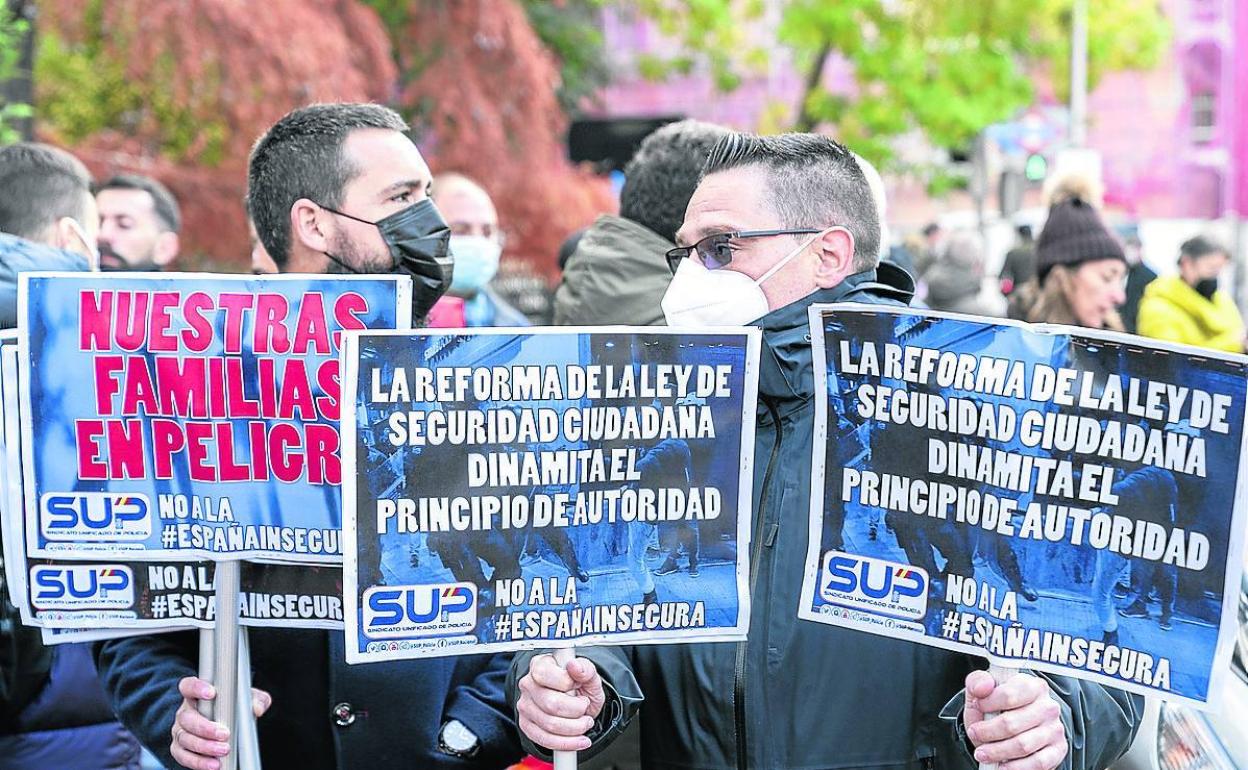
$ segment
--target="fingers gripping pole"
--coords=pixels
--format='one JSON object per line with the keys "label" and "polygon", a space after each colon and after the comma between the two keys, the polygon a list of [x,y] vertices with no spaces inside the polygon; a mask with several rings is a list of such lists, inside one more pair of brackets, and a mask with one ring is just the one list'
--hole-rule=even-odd
{"label": "fingers gripping pole", "polygon": [[[988,671],[998,686],[1000,686],[1019,673],[1017,669],[1009,667],[999,666],[995,664],[991,664]],[[993,763],[981,763],[979,765],[980,770],[997,770],[997,764]],[[997,711],[984,714],[984,720],[990,719],[998,715]]]}
{"label": "fingers gripping pole", "polygon": [[[578,763],[576,751],[555,751],[553,761],[554,770],[577,770]],[[576,656],[575,647],[558,648],[554,652],[554,659],[557,664],[565,668]]]}

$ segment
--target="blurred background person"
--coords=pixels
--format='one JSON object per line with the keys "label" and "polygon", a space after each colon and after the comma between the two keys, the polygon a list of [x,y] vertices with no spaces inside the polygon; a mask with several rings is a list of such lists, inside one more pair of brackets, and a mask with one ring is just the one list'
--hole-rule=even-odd
{"label": "blurred background person", "polygon": [[164,185],[152,178],[134,174],[125,174],[112,177],[96,187],[96,201],[99,211],[99,237],[100,268],[105,271],[157,271],[167,269],[178,255],[180,247],[181,213],[176,199]]}
{"label": "blurred background person", "polygon": [[437,302],[430,314],[429,326],[462,328],[530,326],[529,320],[490,288],[490,282],[498,272],[504,241],[495,205],[485,189],[472,179],[457,173],[448,173],[435,176],[432,193],[433,198],[451,230],[450,248],[455,261],[451,285],[446,295]]}
{"label": "blurred background person", "polygon": [[1118,233],[1122,241],[1128,265],[1128,273],[1125,291],[1125,301],[1119,312],[1121,319],[1126,330],[1131,333],[1137,332],[1139,306],[1146,286],[1158,278],[1157,274],[1143,260],[1143,247],[1137,223],[1120,226]]}
{"label": "blurred background person", "polygon": [[1037,323],[1051,323],[1123,331],[1117,309],[1125,300],[1126,257],[1121,244],[1106,228],[1095,205],[1095,186],[1084,178],[1075,176],[1059,181],[1052,192],[1049,214],[1036,246],[1037,277],[1011,296],[1010,317]]}
{"label": "blurred background person", "polygon": [[1031,225],[1021,224],[1015,228],[1016,240],[1015,246],[1007,252],[999,276],[1000,293],[1007,297],[1017,288],[1023,286],[1035,276],[1035,245]]}
{"label": "blurred background person", "polygon": [[944,231],[938,222],[930,222],[922,228],[921,233],[922,239],[916,257],[916,269],[920,277],[925,275],[930,266],[938,259],[942,242],[944,237]]}
{"label": "blurred background person", "polygon": [[614,324],[663,325],[663,314],[659,304],[673,276],[664,255],[675,246],[675,238],[711,147],[729,130],[710,123],[688,120],[666,125],[647,136],[625,170],[625,181],[620,195],[620,216],[602,215],[580,237],[567,261],[560,286],[556,291],[554,321],[556,325],[610,325]]}
{"label": "blurred background person", "polygon": [[1005,316],[1006,301],[992,283],[985,280],[983,239],[975,232],[959,230],[952,233],[942,246],[940,256],[926,274],[927,290],[926,301],[931,309],[993,318]]}
{"label": "blurred background person", "polygon": [[1178,274],[1156,279],[1145,287],[1139,309],[1138,331],[1143,336],[1227,352],[1242,353],[1245,349],[1245,328],[1243,318],[1230,295],[1219,288],[1219,277],[1231,260],[1227,249],[1209,238],[1198,236],[1181,244],[1178,262]]}

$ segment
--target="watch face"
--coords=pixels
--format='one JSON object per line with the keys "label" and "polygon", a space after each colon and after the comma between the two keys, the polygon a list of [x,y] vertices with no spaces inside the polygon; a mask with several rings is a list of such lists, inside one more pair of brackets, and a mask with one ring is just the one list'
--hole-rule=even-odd
{"label": "watch face", "polygon": [[457,720],[449,720],[443,728],[441,737],[443,742],[449,750],[458,753],[465,753],[475,749],[479,741],[476,735]]}

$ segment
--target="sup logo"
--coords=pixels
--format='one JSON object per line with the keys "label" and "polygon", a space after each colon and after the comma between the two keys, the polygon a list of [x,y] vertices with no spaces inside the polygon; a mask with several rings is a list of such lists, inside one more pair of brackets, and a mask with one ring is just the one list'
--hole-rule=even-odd
{"label": "sup logo", "polygon": [[50,541],[87,539],[93,541],[144,541],[152,535],[151,507],[147,497],[137,494],[129,495],[95,492],[76,493],[49,493],[41,497],[41,533]]}
{"label": "sup logo", "polygon": [[433,637],[461,635],[472,630],[476,624],[476,587],[471,582],[413,586],[379,586],[368,589],[363,595],[363,632],[368,638]]}
{"label": "sup logo", "polygon": [[131,569],[121,565],[38,565],[31,568],[32,604],[38,610],[128,609],[134,604],[135,596]]}
{"label": "sup logo", "polygon": [[825,602],[868,610],[875,614],[915,620],[921,619],[926,615],[928,576],[923,569],[869,557],[831,550],[824,557],[820,595]]}

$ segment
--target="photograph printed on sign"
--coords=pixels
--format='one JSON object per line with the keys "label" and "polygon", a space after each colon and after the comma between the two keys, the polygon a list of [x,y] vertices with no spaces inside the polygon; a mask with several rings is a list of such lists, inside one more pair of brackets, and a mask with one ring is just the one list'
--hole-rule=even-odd
{"label": "photograph printed on sign", "polygon": [[1238,508],[1248,359],[1120,335],[1061,327],[1038,327],[944,314],[844,305],[811,309],[819,397],[809,548],[799,617],[986,656],[999,665],[1041,669],[1193,704],[1208,704],[1222,670],[1228,670],[1242,561],[1244,515]]}
{"label": "photograph printed on sign", "polygon": [[268,558],[317,563],[340,562],[341,464],[338,419],[340,409],[338,343],[344,329],[405,328],[410,317],[410,278],[397,276],[360,277],[23,274],[19,289],[21,367],[28,552],[50,558]]}
{"label": "photograph printed on sign", "polygon": [[578,333],[575,329],[350,335],[344,346],[344,396],[355,408],[344,414],[346,605],[349,662],[489,652],[584,643],[654,643],[742,639],[748,624],[747,555],[758,335],[738,330],[698,334],[630,328]]}

